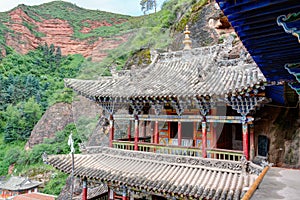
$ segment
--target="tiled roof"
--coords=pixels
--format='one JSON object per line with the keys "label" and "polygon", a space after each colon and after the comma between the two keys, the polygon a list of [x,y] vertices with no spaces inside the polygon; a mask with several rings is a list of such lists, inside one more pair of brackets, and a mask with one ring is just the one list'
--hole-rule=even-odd
{"label": "tiled roof", "polygon": [[87,80],[65,79],[65,85],[83,95],[90,98],[103,97],[120,97],[124,98],[133,97],[151,97],[156,96],[160,97],[171,96],[177,97],[188,96],[194,96],[198,95],[209,96],[215,95],[220,96],[227,94],[241,92],[245,90],[250,89],[255,86],[259,86],[265,79],[259,69],[250,57],[243,56],[235,59],[228,59],[228,48],[226,44],[213,45],[215,46],[204,47],[181,51],[157,54],[153,55],[154,59],[146,69],[136,70],[119,77],[103,78],[100,80]]}
{"label": "tiled roof", "polygon": [[[89,179],[95,179],[104,182],[110,182],[110,184],[120,186],[125,185],[128,189],[135,190],[147,191],[151,193],[170,194],[176,196],[188,196],[192,198],[221,199],[240,199],[249,186],[255,181],[262,168],[246,161],[244,164],[236,161],[225,161],[184,156],[170,155],[164,155],[146,152],[130,151],[103,147],[98,153],[81,155],[75,155],[75,165],[74,176],[85,177]],[[45,160],[47,163],[64,172],[71,174],[72,168],[72,163],[70,155],[52,155]]]}
{"label": "tiled roof", "polygon": [[92,188],[88,188],[88,194],[87,198],[89,199],[97,197],[103,194],[108,192],[108,189],[106,185],[102,184],[100,186]]}
{"label": "tiled roof", "polygon": [[0,184],[0,189],[4,189],[13,191],[20,190],[24,190],[37,187],[37,186],[41,184],[42,183],[37,181],[31,180],[27,179],[29,178],[23,177],[12,176],[7,181]]}
{"label": "tiled roof", "polygon": [[[101,184],[97,186],[88,186],[87,197],[87,199],[97,199],[101,196],[106,194],[108,192],[108,188],[107,185],[103,184]],[[81,200],[82,198],[82,192],[81,194],[75,197],[73,197],[73,200]]]}
{"label": "tiled roof", "polygon": [[52,195],[45,194],[39,193],[28,193],[30,194],[25,194],[19,195],[13,198],[13,200],[55,200],[56,197]]}

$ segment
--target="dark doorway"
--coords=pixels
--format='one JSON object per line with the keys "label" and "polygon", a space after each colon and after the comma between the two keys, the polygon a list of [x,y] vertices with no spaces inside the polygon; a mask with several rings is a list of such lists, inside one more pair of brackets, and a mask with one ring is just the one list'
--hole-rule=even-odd
{"label": "dark doorway", "polygon": [[222,131],[219,137],[218,139],[217,137],[217,148],[224,149],[232,149],[232,125],[230,124],[224,124]]}
{"label": "dark doorway", "polygon": [[263,135],[259,135],[258,138],[258,154],[259,156],[263,156],[266,157],[268,153],[269,143],[269,138],[268,140],[267,136]]}
{"label": "dark doorway", "polygon": [[170,122],[170,138],[176,138],[177,140],[178,136],[177,137],[178,130],[178,122]]}

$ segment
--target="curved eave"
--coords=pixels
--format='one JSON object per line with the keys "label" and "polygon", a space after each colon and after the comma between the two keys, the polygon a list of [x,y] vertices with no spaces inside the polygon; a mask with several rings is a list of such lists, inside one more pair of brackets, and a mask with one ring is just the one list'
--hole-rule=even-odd
{"label": "curved eave", "polygon": [[106,98],[136,99],[134,98],[147,99],[172,97],[179,98],[183,97],[210,96],[223,97],[227,95],[237,95],[251,92],[251,90],[259,88],[266,80],[262,73],[250,57],[244,57],[233,59],[224,58],[221,56],[224,50],[222,44],[209,47],[203,47],[194,49],[189,52],[172,52],[161,54],[157,62],[145,69],[133,72],[126,76],[106,78],[99,80],[87,80],[65,79],[65,85],[82,95],[94,100]]}
{"label": "curved eave", "polygon": [[[260,166],[252,165],[253,172],[242,175],[242,166],[241,162],[198,158],[194,157],[170,155],[158,155],[154,153],[144,152],[138,152],[107,148],[100,153],[80,155],[74,155],[74,160],[75,166],[74,175],[80,177],[85,177],[89,179],[95,179],[104,182],[109,182],[116,185],[123,186],[127,186],[129,189],[146,190],[151,193],[170,194],[178,196],[186,196],[196,198],[214,198],[218,199],[222,196],[229,199],[235,196],[237,200],[241,198],[245,186],[250,186],[258,176],[262,169]],[[72,173],[72,160],[69,155],[53,155],[46,159],[47,163],[64,172],[70,174]]]}

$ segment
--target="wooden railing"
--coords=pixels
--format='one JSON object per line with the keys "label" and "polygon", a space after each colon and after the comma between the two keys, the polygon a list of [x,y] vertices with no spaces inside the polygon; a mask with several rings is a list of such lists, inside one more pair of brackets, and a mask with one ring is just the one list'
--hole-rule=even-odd
{"label": "wooden railing", "polygon": [[119,149],[130,150],[134,150],[134,142],[126,141],[113,141],[113,147]]}
{"label": "wooden railing", "polygon": [[241,160],[242,155],[243,157],[243,152],[241,151],[234,150],[218,149],[207,149],[207,156],[210,158],[212,158],[224,160],[230,160],[237,161]]}
{"label": "wooden railing", "polygon": [[[183,155],[188,156],[192,156],[201,157],[202,155],[201,149],[193,147],[187,147],[168,145],[169,146],[163,145],[148,143],[139,142],[138,145],[138,151],[151,152],[163,154]],[[127,150],[134,150],[134,142],[122,141],[113,141],[113,147],[115,148]]]}
{"label": "wooden railing", "polygon": [[154,144],[144,143],[139,143],[138,146],[140,151],[152,152],[164,154],[183,155],[188,156],[192,156],[201,157],[202,155],[201,149],[192,147],[187,147],[168,145],[169,146],[163,145]]}
{"label": "wooden railing", "polygon": [[[138,145],[138,150],[140,151],[147,152],[151,152],[163,154],[181,155],[198,157],[202,157],[202,150],[198,148],[192,147],[188,147],[169,145],[152,144],[152,143],[139,142]],[[243,155],[242,151],[233,150],[219,149],[207,149],[207,157],[210,158],[225,160],[239,161]],[[113,141],[113,147],[115,148],[127,150],[134,150],[134,142],[128,141]]]}

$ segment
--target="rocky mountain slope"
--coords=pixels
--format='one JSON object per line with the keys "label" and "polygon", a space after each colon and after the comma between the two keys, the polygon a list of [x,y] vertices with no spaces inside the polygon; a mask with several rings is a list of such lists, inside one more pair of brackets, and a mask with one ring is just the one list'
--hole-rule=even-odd
{"label": "rocky mountain slope", "polygon": [[[77,13],[84,12],[85,9],[80,8],[72,4],[60,1],[50,3],[39,6],[29,6],[21,5],[14,9],[8,12],[0,14],[3,16],[0,20],[2,31],[4,34],[2,40],[2,45],[7,45],[13,48],[17,51],[24,54],[31,50],[35,49],[39,45],[47,43],[48,45],[53,44],[58,47],[59,46],[63,55],[72,54],[81,54],[85,57],[94,59],[95,61],[99,61],[107,55],[106,51],[115,47],[125,42],[128,38],[128,34],[122,34],[117,36],[113,33],[108,34],[104,32],[113,32],[131,17],[98,11],[91,11],[91,16],[87,15],[79,18]],[[47,13],[49,9],[53,9],[54,8],[58,9],[51,14]],[[94,14],[99,16],[95,19],[91,18]],[[60,8],[64,8],[64,10],[60,10]],[[87,14],[90,11],[86,10]]]}

